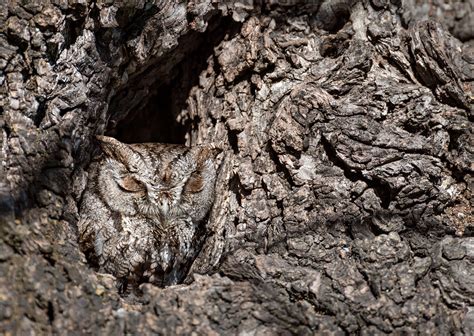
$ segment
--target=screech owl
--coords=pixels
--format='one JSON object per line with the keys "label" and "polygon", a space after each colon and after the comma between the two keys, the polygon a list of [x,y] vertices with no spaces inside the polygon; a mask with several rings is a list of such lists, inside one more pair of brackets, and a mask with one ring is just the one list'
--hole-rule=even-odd
{"label": "screech owl", "polygon": [[216,176],[218,168],[217,157],[221,150],[212,145],[203,145],[192,147],[157,143],[125,144],[113,138],[105,136],[97,136],[101,153],[93,162],[89,169],[89,180],[83,195],[80,207],[80,219],[78,224],[80,245],[88,258],[99,270],[115,275],[120,281],[122,291],[144,282],[150,282],[163,286],[177,283],[182,280],[202,245],[205,234],[204,222],[213,203]]}

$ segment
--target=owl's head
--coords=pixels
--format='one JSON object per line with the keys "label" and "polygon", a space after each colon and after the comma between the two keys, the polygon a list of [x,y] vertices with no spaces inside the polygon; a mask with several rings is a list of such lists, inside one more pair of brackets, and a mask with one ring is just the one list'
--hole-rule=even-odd
{"label": "owl's head", "polygon": [[216,157],[222,151],[211,145],[203,145],[192,147],[177,145],[151,143],[139,144],[126,144],[108,136],[96,136],[103,153],[103,159],[98,178],[101,185],[108,186],[103,195],[108,205],[115,211],[130,216],[142,216],[151,220],[155,218],[162,223],[171,218],[182,217],[189,217],[194,221],[200,221],[205,217],[211,206],[214,198],[214,190],[217,171]]}

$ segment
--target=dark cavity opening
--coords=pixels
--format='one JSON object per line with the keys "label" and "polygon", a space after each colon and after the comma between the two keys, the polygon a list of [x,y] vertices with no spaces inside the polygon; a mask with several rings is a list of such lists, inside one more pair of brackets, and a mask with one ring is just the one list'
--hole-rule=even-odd
{"label": "dark cavity opening", "polygon": [[[113,135],[122,142],[129,143],[137,143],[154,142],[183,144],[185,141],[185,136],[188,131],[187,125],[183,125],[177,121],[177,116],[181,109],[185,107],[185,97],[177,97],[174,82],[159,88],[157,93],[148,99],[147,103],[143,108],[131,113],[118,123]],[[187,83],[191,85],[192,81]]]}
{"label": "dark cavity opening", "polygon": [[214,48],[227,36],[232,36],[239,31],[241,25],[228,18],[216,16],[209,21],[207,32],[201,33],[193,31],[179,39],[178,47],[159,59],[151,61],[149,65],[130,78],[128,85],[117,92],[110,105],[111,115],[106,132],[106,134],[112,136],[125,143],[138,143],[153,142],[183,144],[186,142],[186,135],[191,133],[201,121],[197,119],[184,118],[185,122],[177,119],[181,112],[186,109],[189,95],[192,88],[199,84],[199,74],[208,67],[208,59],[213,56]]}

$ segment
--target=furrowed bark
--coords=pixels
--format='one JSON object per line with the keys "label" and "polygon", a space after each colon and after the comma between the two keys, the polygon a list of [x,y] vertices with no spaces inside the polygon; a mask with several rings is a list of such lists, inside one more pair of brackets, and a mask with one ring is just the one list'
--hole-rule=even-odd
{"label": "furrowed bark", "polygon": [[[257,1],[253,2],[173,1],[3,1],[0,5],[0,81],[1,85],[0,148],[0,330],[4,333],[90,333],[113,334],[136,333],[271,334],[282,333],[313,334],[318,332],[376,334],[388,333],[467,334],[474,328],[474,252],[472,202],[473,143],[472,122],[474,63],[473,2],[450,3],[403,1]],[[77,243],[77,209],[87,176],[86,171],[95,147],[93,136],[106,133],[126,142],[171,142],[191,145],[219,141],[227,149],[226,176],[219,183],[216,209],[210,217],[208,239],[184,284],[163,288],[142,284],[143,295],[120,298],[111,275],[96,273],[88,264]]]}

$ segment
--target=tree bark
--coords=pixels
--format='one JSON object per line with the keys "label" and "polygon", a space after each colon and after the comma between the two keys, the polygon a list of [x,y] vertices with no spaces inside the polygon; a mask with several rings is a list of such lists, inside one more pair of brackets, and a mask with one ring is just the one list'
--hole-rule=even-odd
{"label": "tree bark", "polygon": [[[472,213],[474,36],[474,2],[403,1],[371,0],[221,2],[208,0],[183,2],[168,0],[102,1],[10,1],[0,3],[0,81],[1,85],[0,148],[0,332],[7,334],[125,334],[282,334],[347,333],[378,334],[388,333],[467,334],[474,329],[474,246]],[[126,142],[174,142],[192,144],[221,141],[227,149],[226,174],[219,179],[216,203],[208,224],[209,237],[184,284],[160,288],[144,283],[141,296],[119,297],[112,275],[96,273],[88,264],[77,243],[78,206],[87,176],[87,168],[94,151],[94,135],[106,133]]]}

